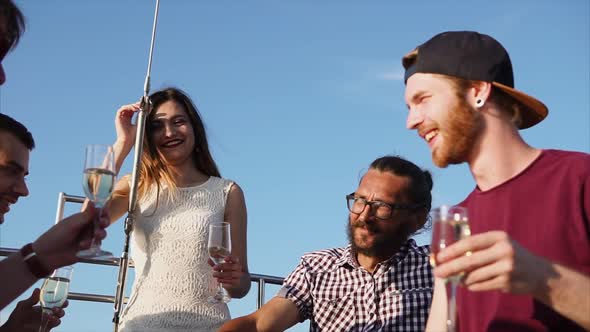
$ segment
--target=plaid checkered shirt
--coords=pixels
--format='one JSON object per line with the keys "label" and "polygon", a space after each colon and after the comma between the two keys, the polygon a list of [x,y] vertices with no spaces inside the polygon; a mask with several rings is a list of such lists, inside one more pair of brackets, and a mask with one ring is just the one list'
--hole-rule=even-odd
{"label": "plaid checkered shirt", "polygon": [[428,257],[429,246],[418,247],[413,239],[409,239],[397,253],[389,259],[378,264],[373,274],[360,267],[350,247],[329,249],[305,254],[296,268],[285,280],[278,296],[291,300],[299,309],[301,321],[311,319],[310,331],[336,332],[369,331],[394,331],[398,332],[411,331],[424,331],[431,301],[434,281]]}

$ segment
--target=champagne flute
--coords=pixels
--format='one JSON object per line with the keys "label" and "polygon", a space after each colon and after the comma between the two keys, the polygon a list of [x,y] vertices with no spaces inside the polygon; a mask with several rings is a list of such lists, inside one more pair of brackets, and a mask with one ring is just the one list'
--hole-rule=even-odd
{"label": "champagne flute", "polygon": [[69,287],[73,269],[73,266],[66,266],[55,270],[43,283],[40,294],[40,302],[42,307],[41,318],[41,323],[39,332],[44,332],[46,331],[49,319],[49,315],[53,315],[52,308],[64,306],[63,305],[67,298],[69,291]]}
{"label": "champagne flute", "polygon": [[[231,240],[230,223],[225,222],[210,224],[209,226],[208,249],[209,255],[213,262],[217,265],[225,262],[226,257],[230,255],[231,251]],[[231,298],[227,292],[222,286],[221,284],[218,284],[218,291],[212,296],[208,297],[208,302],[213,303],[225,303],[229,302]]]}
{"label": "champagne flute", "polygon": [[[436,255],[443,249],[459,240],[463,239],[471,235],[468,220],[467,209],[459,206],[453,206],[443,205],[440,207],[436,208],[431,211],[431,215],[433,226],[430,262],[434,268],[437,264]],[[445,284],[447,289],[447,319],[446,323],[448,332],[456,332],[456,288],[462,277],[462,274],[452,276],[445,280]]]}
{"label": "champagne flute", "polygon": [[[115,177],[114,153],[111,145],[87,145],[86,150],[83,183],[83,188],[86,195],[95,205],[98,210],[97,216],[100,216],[100,211],[109,199],[114,187]],[[113,258],[112,253],[101,249],[100,245],[93,237],[91,248],[78,252],[78,257],[83,258],[87,258],[100,257],[106,259]],[[99,228],[99,218],[94,219],[94,229]]]}

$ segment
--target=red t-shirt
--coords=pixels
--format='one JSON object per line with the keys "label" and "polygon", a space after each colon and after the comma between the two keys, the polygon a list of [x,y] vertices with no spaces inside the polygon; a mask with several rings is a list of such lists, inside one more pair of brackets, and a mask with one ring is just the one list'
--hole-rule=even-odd
{"label": "red t-shirt", "polygon": [[[496,230],[504,230],[522,246],[534,254],[590,276],[590,154],[555,150],[544,150],[538,158],[522,172],[504,183],[484,192],[476,188],[460,205],[468,208],[470,226],[473,234]],[[514,332],[531,331],[584,331],[581,327],[529,296],[508,294],[499,291],[473,292],[459,286],[458,294],[459,326],[461,331],[471,332],[490,331]]]}

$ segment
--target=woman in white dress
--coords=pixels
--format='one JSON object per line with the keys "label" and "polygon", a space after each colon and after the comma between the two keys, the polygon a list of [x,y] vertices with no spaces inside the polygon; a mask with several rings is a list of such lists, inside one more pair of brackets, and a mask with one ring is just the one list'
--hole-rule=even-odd
{"label": "woman in white dress", "polygon": [[[215,293],[219,281],[232,298],[240,298],[246,295],[251,285],[246,256],[246,210],[243,192],[235,182],[222,178],[210,153],[204,126],[196,108],[188,96],[179,89],[169,88],[154,93],[149,97],[153,104],[153,110],[147,118],[138,192],[138,207],[131,240],[131,256],[135,265],[135,276],[130,299],[123,312],[119,330],[124,332],[177,331],[214,331],[230,317],[227,304],[210,304],[206,298]],[[133,114],[139,110],[139,104],[124,105],[118,110],[115,119],[117,139],[114,145],[117,172],[134,145],[136,126],[131,121]],[[207,252],[208,224],[225,221],[231,223],[232,255],[214,271]],[[130,188],[130,176],[125,176],[118,181],[108,207],[112,222],[120,218],[127,210]]]}

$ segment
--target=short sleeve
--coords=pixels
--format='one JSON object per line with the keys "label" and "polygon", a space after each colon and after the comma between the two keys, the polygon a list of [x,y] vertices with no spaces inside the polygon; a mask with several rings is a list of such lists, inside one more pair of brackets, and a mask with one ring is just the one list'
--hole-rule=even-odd
{"label": "short sleeve", "polygon": [[294,271],[289,274],[285,279],[282,287],[277,294],[277,296],[288,299],[294,303],[298,308],[300,315],[301,322],[312,317],[313,311],[313,299],[311,295],[311,286],[309,269],[304,259],[303,258]]}

